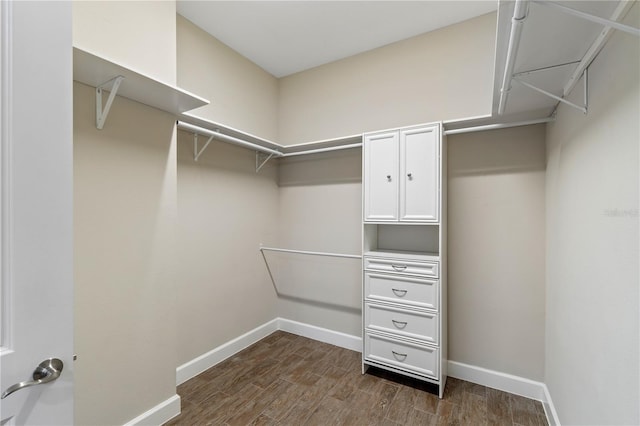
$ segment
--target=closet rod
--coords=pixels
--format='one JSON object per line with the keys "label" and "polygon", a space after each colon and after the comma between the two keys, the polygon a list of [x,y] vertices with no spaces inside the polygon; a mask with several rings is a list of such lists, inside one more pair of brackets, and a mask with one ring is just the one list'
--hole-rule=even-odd
{"label": "closet rod", "polygon": [[357,143],[353,144],[345,145],[331,147],[314,149],[296,152],[289,153],[285,153],[281,156],[288,157],[302,155],[319,153],[324,152],[335,151],[345,149],[355,148],[362,147],[362,143]]}
{"label": "closet rod", "polygon": [[530,125],[551,122],[556,120],[552,117],[546,117],[544,118],[536,119],[525,121],[509,123],[500,123],[484,125],[455,129],[445,130],[443,134],[448,135],[466,133],[480,131],[492,130]]}
{"label": "closet rod", "polygon": [[363,257],[360,255],[345,254],[335,253],[321,252],[307,251],[287,249],[276,248],[270,247],[265,247],[261,246],[259,251],[272,251],[279,252],[294,253],[308,255],[313,255],[335,257],[361,259]]}
{"label": "closet rod", "polygon": [[204,128],[180,121],[178,121],[178,128],[200,134],[210,136],[212,136],[217,139],[247,148],[262,152],[271,154],[279,157],[284,155],[282,152],[261,146],[247,141]]}
{"label": "closet rod", "polygon": [[507,98],[510,91],[517,53],[520,43],[523,26],[528,14],[528,0],[516,0],[513,15],[511,22],[511,28],[503,78],[500,95],[498,110],[498,115],[503,115],[506,107]]}

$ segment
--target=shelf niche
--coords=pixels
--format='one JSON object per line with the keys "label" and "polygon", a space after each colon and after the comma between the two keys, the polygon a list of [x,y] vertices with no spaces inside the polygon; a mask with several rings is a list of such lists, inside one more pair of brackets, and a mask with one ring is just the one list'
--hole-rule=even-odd
{"label": "shelf niche", "polygon": [[439,225],[426,225],[370,224],[364,224],[363,241],[364,252],[376,251],[385,252],[404,252],[435,256],[439,255]]}

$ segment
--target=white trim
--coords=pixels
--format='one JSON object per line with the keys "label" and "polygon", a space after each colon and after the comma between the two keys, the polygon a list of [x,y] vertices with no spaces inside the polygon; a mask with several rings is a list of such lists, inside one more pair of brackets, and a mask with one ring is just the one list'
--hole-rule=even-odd
{"label": "white trim", "polygon": [[[219,363],[272,333],[278,330],[283,331],[359,352],[362,350],[362,341],[360,337],[283,318],[276,318],[178,367],[176,371],[177,386]],[[521,377],[453,361],[447,361],[448,376],[537,400],[542,402],[548,422],[550,426],[561,426],[548,389],[544,383],[535,381]],[[147,418],[152,411],[157,411],[165,402],[130,422],[126,425],[140,424],[137,420]],[[178,411],[174,416],[180,413],[178,400]]]}
{"label": "white trim", "polygon": [[543,384],[545,400],[542,401],[545,412],[549,426],[560,426],[561,424],[556,410],[551,397],[550,393],[546,384]]}
{"label": "white trim", "polygon": [[181,410],[180,396],[176,394],[159,404],[135,418],[124,424],[124,426],[145,425],[161,425],[172,419],[180,414]]}
{"label": "white trim", "polygon": [[272,333],[278,330],[278,319],[274,319],[202,355],[180,366],[176,370],[176,380],[177,386],[181,384],[219,363]]}
{"label": "white trim", "polygon": [[177,385],[181,384],[223,361],[274,332],[280,330],[359,352],[362,348],[362,341],[360,337],[282,318],[276,318],[214,349],[183,364],[176,369],[176,381]]}
{"label": "white trim", "polygon": [[521,377],[458,362],[454,361],[448,361],[448,376],[478,384],[540,401],[544,401],[544,384],[536,381]]}
{"label": "white trim", "polygon": [[518,395],[540,401],[543,405],[549,426],[561,426],[559,421],[548,390],[544,383],[513,375],[453,361],[448,361],[448,376]]}
{"label": "white trim", "polygon": [[360,352],[362,351],[362,340],[360,337],[307,324],[291,320],[280,318],[278,318],[279,325],[278,329],[284,331],[301,336],[327,343],[344,348]]}

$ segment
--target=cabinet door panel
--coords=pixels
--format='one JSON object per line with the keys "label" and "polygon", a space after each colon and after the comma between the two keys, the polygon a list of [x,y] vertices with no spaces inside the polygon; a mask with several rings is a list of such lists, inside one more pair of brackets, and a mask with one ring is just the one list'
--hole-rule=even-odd
{"label": "cabinet door panel", "polygon": [[364,193],[364,221],[398,221],[398,193],[399,151],[398,144],[399,138],[397,132],[383,134],[371,135],[365,137],[363,149],[364,159],[364,177],[363,181]]}
{"label": "cabinet door panel", "polygon": [[439,207],[439,130],[437,126],[426,127],[401,131],[400,136],[400,221],[437,222]]}

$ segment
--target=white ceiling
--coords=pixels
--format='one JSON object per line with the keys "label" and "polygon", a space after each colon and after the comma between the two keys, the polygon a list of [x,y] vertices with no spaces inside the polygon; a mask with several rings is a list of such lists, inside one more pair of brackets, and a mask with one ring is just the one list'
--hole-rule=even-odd
{"label": "white ceiling", "polygon": [[216,38],[275,76],[281,77],[334,61],[491,12],[497,9],[497,0],[397,1],[193,1],[177,0],[177,12]]}

